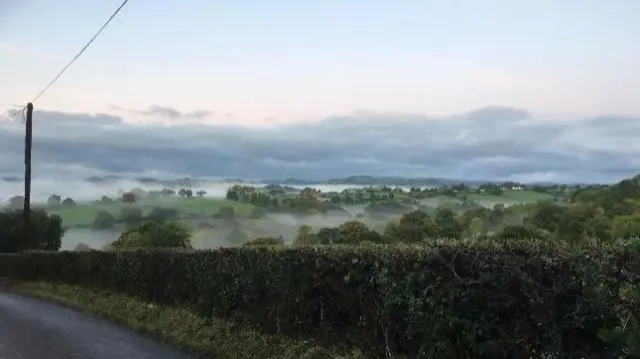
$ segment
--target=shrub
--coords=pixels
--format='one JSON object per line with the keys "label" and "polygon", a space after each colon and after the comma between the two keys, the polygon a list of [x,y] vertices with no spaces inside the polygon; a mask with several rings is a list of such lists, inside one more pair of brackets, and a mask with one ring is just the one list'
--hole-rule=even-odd
{"label": "shrub", "polygon": [[283,245],[284,243],[282,237],[277,238],[273,237],[259,237],[247,242],[242,245],[245,246],[268,246]]}
{"label": "shrub", "polygon": [[64,206],[69,207],[71,207],[76,206],[76,202],[70,197],[68,197],[64,199],[61,204]]}
{"label": "shrub", "polygon": [[169,208],[155,207],[151,211],[147,217],[147,220],[159,223],[163,223],[169,221],[174,221],[180,219],[180,213],[177,209],[173,208]]}
{"label": "shrub", "polygon": [[146,251],[28,253],[0,256],[0,275],[25,280],[38,280],[90,286],[127,293],[162,304],[191,306],[206,316],[215,316],[297,337],[314,337],[321,341],[354,344],[371,351],[373,356],[382,357],[386,352],[416,358],[534,358],[545,352],[568,358],[611,358],[628,357],[630,335],[617,333],[638,333],[637,299],[626,294],[638,289],[640,278],[639,248],[628,245],[564,247],[540,246],[522,241],[505,246],[491,242],[432,242],[431,248],[370,246],[296,247],[251,247],[192,252]]}
{"label": "shrub", "polygon": [[110,229],[114,227],[117,221],[115,217],[110,213],[106,211],[102,210],[97,213],[92,226],[95,229]]}
{"label": "shrub", "polygon": [[23,217],[23,210],[9,210],[11,211],[0,212],[0,253],[5,253],[18,252],[24,250],[34,250],[57,251],[61,245],[61,239],[64,234],[62,226],[62,219],[56,215],[49,215],[45,210],[35,210],[31,211],[31,235],[29,239],[25,240],[22,229]]}
{"label": "shrub", "polygon": [[214,214],[214,218],[230,220],[235,218],[235,211],[233,207],[229,206],[223,206],[219,208],[219,210]]}
{"label": "shrub", "polygon": [[153,222],[148,222],[140,226],[129,230],[122,233],[118,239],[109,245],[110,248],[149,248],[153,247],[160,248],[191,248],[191,235],[185,227],[175,222],[167,222],[160,224]]}
{"label": "shrub", "polygon": [[127,206],[121,209],[120,214],[119,221],[129,226],[136,226],[142,223],[144,219],[142,211],[140,208]]}

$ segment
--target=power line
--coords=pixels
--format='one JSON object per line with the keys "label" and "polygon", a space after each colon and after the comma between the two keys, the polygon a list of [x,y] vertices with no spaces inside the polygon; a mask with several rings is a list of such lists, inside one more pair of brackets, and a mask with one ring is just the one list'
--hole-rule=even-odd
{"label": "power line", "polygon": [[[31,102],[33,103],[41,97],[66,71],[87,49],[95,40],[109,24],[127,3],[130,0],[124,0],[121,4],[102,26],[95,34],[87,43],[69,62],[34,98]],[[26,107],[25,105],[22,109],[14,113],[14,115],[9,119],[12,120],[20,113],[24,113]]]}

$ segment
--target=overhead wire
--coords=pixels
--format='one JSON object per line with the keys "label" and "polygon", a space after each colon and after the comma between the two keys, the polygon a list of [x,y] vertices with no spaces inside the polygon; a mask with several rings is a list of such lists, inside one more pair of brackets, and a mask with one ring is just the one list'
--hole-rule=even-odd
{"label": "overhead wire", "polygon": [[[51,87],[67,70],[87,49],[96,39],[103,31],[128,2],[130,0],[124,0],[120,5],[114,12],[106,21],[102,26],[84,46],[62,69],[32,100],[31,103],[33,103],[46,93]],[[18,114],[22,113],[24,118],[24,112],[26,109],[26,104],[21,110],[15,111],[13,115],[9,120],[13,120]]]}

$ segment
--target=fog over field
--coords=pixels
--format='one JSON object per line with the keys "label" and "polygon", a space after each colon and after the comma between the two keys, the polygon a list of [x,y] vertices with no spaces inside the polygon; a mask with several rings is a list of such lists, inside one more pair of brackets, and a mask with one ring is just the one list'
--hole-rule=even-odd
{"label": "fog over field", "polygon": [[[636,140],[640,133],[637,119],[619,116],[600,116],[580,119],[542,117],[520,109],[505,107],[489,107],[446,117],[397,112],[372,112],[362,111],[311,121],[260,127],[248,127],[212,124],[204,117],[195,119],[183,111],[163,106],[153,106],[152,110],[118,111],[118,116],[108,114],[66,113],[36,110],[34,114],[34,136],[32,198],[34,203],[44,203],[51,194],[72,198],[77,202],[93,202],[104,196],[119,197],[121,192],[138,188],[146,191],[163,189],[162,185],[140,183],[132,179],[142,177],[166,180],[189,177],[217,179],[238,178],[247,181],[293,178],[308,180],[322,180],[358,175],[444,178],[501,181],[610,182],[633,174],[637,169],[640,150]],[[192,189],[207,191],[205,198],[195,199],[189,204],[174,200],[159,199],[141,204],[146,214],[155,206],[178,208],[193,230],[195,246],[201,249],[233,244],[227,238],[239,231],[249,236],[280,236],[290,242],[300,224],[309,224],[316,228],[335,225],[357,218],[372,227],[383,228],[385,223],[398,217],[399,213],[376,214],[375,218],[362,215],[366,206],[342,206],[341,210],[320,215],[301,215],[270,213],[259,219],[248,219],[250,209],[239,203],[240,223],[229,225],[213,219],[213,215],[225,202],[220,200],[233,183],[208,182]],[[22,195],[24,127],[20,121],[4,121],[0,114],[0,178],[0,203],[5,204],[13,195]],[[122,208],[115,205],[106,208],[92,205],[74,209],[56,209],[68,229],[62,246],[66,249],[81,241],[97,247],[117,237],[118,231],[95,232],[89,229],[96,213],[103,209],[118,217]],[[518,198],[484,196],[471,199],[485,208],[498,203],[508,205],[521,202]],[[87,182],[86,177],[111,175],[130,178],[98,183]],[[311,186],[324,191],[342,191],[350,185]],[[444,202],[443,198],[422,199],[420,205],[434,207]],[[145,117],[145,124],[130,122],[129,116]]]}

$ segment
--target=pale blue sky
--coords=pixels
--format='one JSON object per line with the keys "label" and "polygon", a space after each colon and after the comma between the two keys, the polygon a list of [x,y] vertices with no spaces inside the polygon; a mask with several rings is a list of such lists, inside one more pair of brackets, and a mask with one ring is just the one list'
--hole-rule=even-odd
{"label": "pale blue sky", "polygon": [[[132,0],[85,54],[35,106],[41,109],[81,112],[110,111],[110,105],[139,109],[155,105],[173,107],[183,111],[209,109],[219,114],[234,113],[233,122],[254,123],[316,118],[358,110],[399,111],[439,114],[457,113],[490,105],[513,106],[544,114],[579,116],[606,113],[639,115],[640,107],[640,0],[493,0],[393,0],[253,1],[157,0]],[[122,1],[118,0],[0,0],[0,108],[30,100],[85,43]]]}

